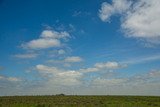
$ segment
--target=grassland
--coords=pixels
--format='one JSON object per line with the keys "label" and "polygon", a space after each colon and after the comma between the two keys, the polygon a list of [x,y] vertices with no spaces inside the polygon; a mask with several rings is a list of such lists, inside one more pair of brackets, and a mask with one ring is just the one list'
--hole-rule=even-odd
{"label": "grassland", "polygon": [[15,96],[9,97],[0,97],[0,107],[160,107],[160,97],[144,96]]}

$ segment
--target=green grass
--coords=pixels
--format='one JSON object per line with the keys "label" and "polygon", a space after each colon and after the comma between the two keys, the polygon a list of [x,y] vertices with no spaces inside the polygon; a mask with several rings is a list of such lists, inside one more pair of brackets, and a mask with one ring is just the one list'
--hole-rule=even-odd
{"label": "green grass", "polygon": [[146,96],[15,96],[9,97],[0,97],[0,107],[160,107],[160,97]]}

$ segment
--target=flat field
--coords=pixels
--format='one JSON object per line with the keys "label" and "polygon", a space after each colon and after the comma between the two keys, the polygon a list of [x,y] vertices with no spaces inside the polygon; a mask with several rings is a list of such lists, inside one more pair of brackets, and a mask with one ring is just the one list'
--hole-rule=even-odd
{"label": "flat field", "polygon": [[160,97],[148,96],[9,96],[5,97],[0,97],[0,107],[160,107]]}

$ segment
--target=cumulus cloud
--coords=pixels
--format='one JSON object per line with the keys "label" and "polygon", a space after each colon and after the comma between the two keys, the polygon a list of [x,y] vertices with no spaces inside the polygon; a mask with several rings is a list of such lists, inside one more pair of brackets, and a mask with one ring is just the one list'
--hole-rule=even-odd
{"label": "cumulus cloud", "polygon": [[[22,54],[11,55],[14,57],[22,59],[30,59],[35,58],[42,55],[47,55],[47,57],[58,57],[63,55],[63,56],[67,53],[69,53],[71,49],[67,45],[67,41],[71,38],[70,34],[66,31],[57,31],[53,29],[51,27],[47,28],[51,30],[43,30],[37,39],[34,39],[24,43],[22,43],[20,47],[24,49],[25,49],[26,52]],[[43,51],[45,49],[47,50],[45,51]],[[46,49],[51,49],[49,50]]]}
{"label": "cumulus cloud", "polygon": [[140,0],[136,1],[132,0],[113,0],[111,1],[114,3],[110,4],[106,2],[102,3],[101,9],[99,11],[99,16],[102,21],[108,21],[111,16],[115,14],[119,14],[122,16],[121,27],[126,36],[129,37],[137,38],[152,44],[159,44],[160,36],[160,24],[159,26],[160,20],[160,12],[159,8],[160,2],[159,0]]}
{"label": "cumulus cloud", "polygon": [[54,47],[60,47],[61,46],[61,42],[57,39],[35,39],[37,40],[33,40],[29,42],[24,45],[21,45],[25,48],[34,49],[42,49]]}
{"label": "cumulus cloud", "polygon": [[40,38],[33,40],[30,41],[21,45],[23,48],[30,49],[43,49],[55,47],[61,47],[62,45],[62,40],[60,39],[64,39],[65,40],[70,37],[70,34],[69,33],[65,31],[61,32],[59,32],[52,30],[46,30],[42,31],[42,32],[40,36]]}
{"label": "cumulus cloud", "polygon": [[111,69],[115,69],[120,68],[120,66],[118,62],[107,62],[105,63],[96,63],[95,66],[97,68],[103,69],[104,68]]}
{"label": "cumulus cloud", "polygon": [[[46,63],[51,64],[52,64],[56,65],[59,66],[63,67],[61,66],[66,67],[74,67],[72,66],[83,61],[83,58],[82,58],[78,56],[67,56],[69,57],[65,57],[62,59],[63,58],[59,59],[51,59],[46,61]],[[66,53],[63,53],[66,51],[60,50],[58,51],[58,55],[62,55]]]}
{"label": "cumulus cloud", "polygon": [[72,56],[70,57],[66,57],[64,60],[64,62],[75,63],[76,62],[80,62],[84,60],[80,57],[76,56]]}
{"label": "cumulus cloud", "polygon": [[41,73],[47,74],[45,73],[49,74],[52,73],[50,74],[58,73],[60,70],[55,67],[50,67],[43,65],[36,65],[36,69]]}
{"label": "cumulus cloud", "polygon": [[108,21],[110,17],[113,13],[114,9],[113,9],[112,5],[109,4],[105,2],[103,4],[102,2],[101,9],[100,11],[99,9],[99,16],[102,21]]}
{"label": "cumulus cloud", "polygon": [[[81,57],[77,56],[70,56],[68,57],[63,58],[65,59],[60,60],[56,60],[52,59],[47,61],[47,63],[50,63],[61,64],[65,66],[69,66],[68,67],[72,65],[70,64],[79,63],[77,62],[82,62],[83,60]],[[65,53],[65,51],[63,50],[59,50],[58,53],[59,54],[61,55]]]}
{"label": "cumulus cloud", "polygon": [[159,37],[160,35],[160,25],[157,23],[160,23],[160,18],[159,20],[160,15],[159,4],[160,6],[160,1],[158,0],[151,0],[153,1],[147,0],[140,0],[140,1],[134,4],[133,9],[135,11],[129,11],[122,25],[123,28],[126,29],[127,32],[125,33],[128,33],[128,36],[135,37],[148,38]]}
{"label": "cumulus cloud", "polygon": [[106,2],[102,3],[101,8],[99,11],[99,16],[101,20],[105,22],[109,21],[110,17],[114,14],[121,13],[125,12],[128,8],[129,10],[129,8],[131,4],[132,3],[127,0],[113,0],[112,2],[114,3],[110,4]]}
{"label": "cumulus cloud", "polygon": [[70,37],[70,34],[69,33],[65,31],[59,32],[52,30],[45,30],[41,33],[41,37],[44,38],[52,38],[59,39],[61,38],[65,39]]}
{"label": "cumulus cloud", "polygon": [[65,71],[67,72],[62,72],[55,74],[54,79],[53,78],[49,80],[49,84],[50,83],[57,85],[69,86],[76,85],[81,85],[82,83],[83,82],[79,80],[82,78],[82,73],[75,71]]}
{"label": "cumulus cloud", "polygon": [[117,62],[108,62],[104,63],[96,63],[94,66],[94,67],[84,69],[80,69],[80,72],[87,72],[85,73],[90,72],[95,72],[103,70],[112,70],[122,68],[127,66],[125,65],[120,64]]}
{"label": "cumulus cloud", "polygon": [[116,62],[109,62],[105,63],[96,63],[93,68],[89,68],[76,70],[68,70],[60,69],[56,67],[53,66],[39,65],[36,66],[36,70],[44,77],[48,78],[49,83],[50,82],[51,82],[52,80],[53,84],[66,85],[74,85],[78,84],[77,85],[82,83],[82,80],[81,80],[85,73],[88,73],[100,71],[105,69],[110,70],[118,69],[123,67],[125,67],[120,64]]}
{"label": "cumulus cloud", "polygon": [[36,68],[40,74],[43,74],[41,75],[46,76],[47,74],[48,80],[47,84],[52,85],[50,84],[54,85],[63,86],[61,85],[65,86],[78,85],[82,84],[81,83],[81,81],[80,80],[82,76],[82,73],[81,73],[77,71],[71,70],[67,70],[59,69],[56,67],[51,67],[43,65],[37,65]]}
{"label": "cumulus cloud", "polygon": [[18,54],[14,55],[14,57],[24,59],[36,58],[38,55],[38,54],[31,53],[27,53],[25,54]]}

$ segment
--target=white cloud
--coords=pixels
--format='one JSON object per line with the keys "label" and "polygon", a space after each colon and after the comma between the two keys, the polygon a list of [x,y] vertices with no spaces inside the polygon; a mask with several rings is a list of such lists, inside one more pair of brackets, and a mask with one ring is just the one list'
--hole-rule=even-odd
{"label": "white cloud", "polygon": [[51,83],[53,83],[57,85],[60,85],[67,86],[65,85],[69,86],[76,85],[80,85],[83,83],[79,80],[82,78],[82,73],[75,71],[64,71],[66,72],[61,72],[56,74],[54,78],[53,80],[53,78],[50,80],[48,81]]}
{"label": "white cloud", "polygon": [[112,5],[109,4],[105,2],[103,4],[102,2],[101,9],[100,11],[99,9],[99,17],[100,17],[102,21],[108,21],[114,10],[112,6]]}
{"label": "white cloud", "polygon": [[80,57],[76,56],[72,56],[70,57],[66,57],[64,60],[64,62],[75,63],[76,62],[80,62],[84,60]]}
{"label": "white cloud", "polygon": [[106,63],[96,63],[95,66],[97,68],[104,69],[102,68],[112,69],[116,69],[120,67],[119,63],[117,62],[108,62]]}
{"label": "white cloud", "polygon": [[116,78],[109,79],[97,78],[93,80],[92,83],[93,85],[98,86],[109,86],[114,85],[112,86],[117,85],[121,85],[125,83],[126,81],[127,83],[127,79],[114,79]]}
{"label": "white cloud", "polygon": [[133,9],[135,11],[129,11],[122,25],[122,28],[126,30],[127,35],[130,37],[142,38],[146,38],[150,39],[151,38],[155,38],[160,37],[160,24],[159,26],[160,21],[159,16],[160,18],[160,12],[159,8],[160,2],[159,0],[140,0],[140,1],[134,4]]}
{"label": "white cloud", "polygon": [[95,72],[103,70],[110,70],[122,68],[127,66],[126,65],[122,65],[117,62],[107,62],[105,63],[96,63],[94,66],[94,67],[84,69],[80,69],[80,72],[85,72],[83,73],[91,72]]}
{"label": "white cloud", "polygon": [[32,53],[29,53],[25,54],[18,54],[13,56],[17,58],[27,59],[31,58],[35,58],[39,55],[37,54]]}
{"label": "white cloud", "polygon": [[82,75],[83,74],[77,71],[69,70],[67,70],[59,69],[55,67],[51,67],[43,65],[37,65],[36,68],[40,74],[42,74],[44,76],[48,75],[47,77],[48,81],[47,84],[50,85],[56,85],[60,86],[62,85],[67,86],[76,85],[80,85],[81,83],[80,78],[81,80]]}
{"label": "white cloud", "polygon": [[128,2],[127,0],[113,0],[113,2],[114,3],[110,4],[106,2],[102,3],[101,8],[99,11],[99,16],[101,20],[105,22],[109,21],[110,17],[114,14],[126,12],[125,11],[130,7],[131,3],[132,2]]}
{"label": "white cloud", "polygon": [[1,76],[0,74],[0,80],[3,80],[11,82],[16,82],[21,81],[21,79],[14,77],[9,77]]}
{"label": "white cloud", "polygon": [[61,32],[59,32],[52,30],[45,30],[41,33],[41,37],[44,38],[49,38],[58,39],[63,38],[63,39],[71,37],[70,36],[70,34],[69,33],[65,31]]}
{"label": "white cloud", "polygon": [[[80,70],[70,70],[60,69],[56,67],[52,66],[41,65],[37,65],[35,68],[41,76],[40,78],[41,78],[38,84],[34,81],[30,82],[28,81],[17,85],[17,83],[19,83],[17,79],[13,77],[8,77],[0,76],[0,87],[4,88],[0,88],[1,94],[2,96],[3,94],[10,95],[21,95],[25,93],[27,95],[32,95],[41,94],[41,95],[62,93],[69,94],[74,94],[101,95],[99,94],[106,95],[136,95],[158,95],[160,94],[159,90],[160,86],[159,79],[160,75],[160,71],[158,70],[152,70],[149,72],[128,77],[120,77],[123,75],[120,75],[117,77],[114,75],[106,77],[103,76],[103,74],[90,78],[86,77],[85,72],[80,72]],[[96,65],[91,69],[105,68],[109,68],[105,66],[107,65],[105,63],[100,65]],[[113,67],[113,65],[117,65],[115,64],[112,65],[111,69],[117,67]],[[93,72],[88,75],[92,76]],[[34,82],[37,84],[32,84],[32,82]],[[5,80],[6,81],[5,84],[3,84]],[[13,88],[16,86],[18,88]],[[25,86],[23,85],[21,84],[25,84]],[[97,66],[97,68],[94,67]],[[101,66],[103,65],[104,67]],[[109,74],[104,74],[107,75]]]}
{"label": "white cloud", "polygon": [[150,71],[148,75],[150,76],[148,77],[153,77],[151,78],[156,77],[160,78],[160,70],[153,70],[151,71]]}
{"label": "white cloud", "polygon": [[23,79],[17,77],[7,76],[0,75],[0,96],[13,95],[18,95],[20,91],[21,92],[23,90],[25,90],[21,88],[25,85],[24,84],[26,85],[23,80]]}
{"label": "white cloud", "polygon": [[146,42],[153,44],[160,44],[160,22],[160,8],[159,10],[160,1],[158,0],[140,0],[136,1],[130,0],[112,0],[113,2],[114,3],[110,4],[106,2],[102,3],[101,11],[100,9],[99,12],[99,17],[100,17],[102,21],[108,21],[111,16],[115,14],[121,14],[122,16],[121,26],[123,30],[127,37],[131,37],[141,39],[145,41]]}
{"label": "white cloud", "polygon": [[153,85],[153,83],[158,84],[160,80],[159,77],[160,79],[160,71],[158,70],[152,70],[150,71],[142,74],[131,76],[133,77],[128,78],[128,80],[125,84],[127,87],[127,85],[131,85],[133,88],[133,86],[140,87],[141,85],[145,85],[143,86],[148,85]]}
{"label": "white cloud", "polygon": [[46,30],[42,31],[42,32],[40,36],[40,38],[33,40],[30,41],[21,45],[23,48],[30,49],[43,49],[55,47],[59,47],[62,46],[62,40],[60,39],[64,39],[65,40],[70,37],[70,34],[69,33],[65,31],[61,32],[59,32],[52,30]]}
{"label": "white cloud", "polygon": [[118,13],[122,13],[126,11],[128,8],[129,10],[129,6],[130,7],[132,2],[130,1],[132,0],[113,0],[113,4],[114,10]]}
{"label": "white cloud", "polygon": [[[152,71],[141,74],[138,74],[130,77],[126,77],[116,78],[114,76],[108,77],[110,78],[105,78],[101,77],[93,78],[90,84],[89,90],[91,90],[95,93],[106,94],[106,93],[110,94],[127,95],[158,95],[160,94],[158,89],[160,88],[159,80],[160,75],[160,71],[158,70],[152,70]],[[92,87],[94,88],[91,88]]]}
{"label": "white cloud", "polygon": [[41,73],[47,74],[46,73],[48,74],[53,73],[51,74],[57,73],[60,71],[55,67],[50,67],[43,65],[36,65],[36,69]]}
{"label": "white cloud", "polygon": [[8,77],[7,80],[9,81],[16,82],[21,81],[19,78],[13,77]]}
{"label": "white cloud", "polygon": [[58,49],[58,54],[61,55],[66,53],[65,50],[61,49],[59,51]]}
{"label": "white cloud", "polygon": [[62,85],[68,86],[73,85],[78,85],[82,84],[82,80],[81,80],[85,73],[94,72],[95,72],[107,69],[107,70],[111,70],[116,69],[124,67],[123,66],[116,62],[109,62],[105,63],[96,63],[93,68],[89,68],[76,70],[68,70],[60,69],[56,67],[52,66],[38,65],[36,66],[36,70],[43,76],[41,77],[46,77],[48,80],[47,84]]}
{"label": "white cloud", "polygon": [[100,70],[100,69],[94,67],[92,68],[80,69],[80,72],[88,73],[89,72],[96,72]]}
{"label": "white cloud", "polygon": [[[55,60],[53,59],[45,61],[48,63],[61,64],[67,67],[67,66],[70,67],[71,65],[72,64],[80,62],[84,61],[83,60],[81,57],[77,56],[71,56],[67,57],[61,60]],[[64,50],[60,50],[59,49],[58,54],[60,54],[60,55],[65,53],[65,51]]]}
{"label": "white cloud", "polygon": [[60,47],[61,46],[61,42],[57,39],[46,39],[43,38],[39,39],[33,40],[27,43],[22,45],[22,47],[32,49],[42,49],[54,47]]}

